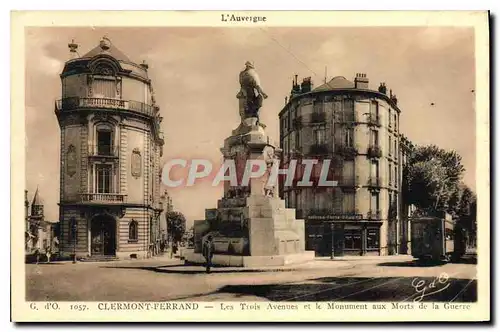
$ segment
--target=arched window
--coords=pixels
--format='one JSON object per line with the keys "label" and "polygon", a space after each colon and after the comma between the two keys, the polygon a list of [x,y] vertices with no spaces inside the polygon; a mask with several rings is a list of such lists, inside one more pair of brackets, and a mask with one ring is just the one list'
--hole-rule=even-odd
{"label": "arched window", "polygon": [[110,124],[100,123],[96,125],[95,149],[97,153],[97,155],[102,156],[112,156],[114,151],[113,146],[113,128]]}
{"label": "arched window", "polygon": [[132,220],[129,225],[129,241],[138,241],[138,225],[137,221],[133,220]]}

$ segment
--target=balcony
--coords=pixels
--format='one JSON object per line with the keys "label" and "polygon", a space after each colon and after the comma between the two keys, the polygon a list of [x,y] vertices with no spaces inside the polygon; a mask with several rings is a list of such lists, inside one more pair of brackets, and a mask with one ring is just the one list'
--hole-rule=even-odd
{"label": "balcony", "polygon": [[372,210],[367,213],[367,219],[370,220],[382,220],[382,214],[380,210]]}
{"label": "balcony", "polygon": [[80,109],[99,109],[122,110],[133,111],[148,116],[152,117],[156,115],[157,107],[136,101],[107,98],[93,98],[71,97],[58,100],[57,99],[55,107],[58,112],[75,110]]}
{"label": "balcony", "polygon": [[367,117],[367,121],[368,125],[373,126],[381,127],[380,116],[378,115],[372,114],[368,114]]}
{"label": "balcony", "polygon": [[328,144],[314,144],[310,146],[309,153],[312,155],[327,155],[331,153],[331,150]]}
{"label": "balcony", "polygon": [[302,119],[303,120],[301,116],[298,116],[292,120],[292,128],[296,130],[298,130],[302,128],[303,123]]}
{"label": "balcony", "polygon": [[357,117],[355,113],[337,113],[336,116],[336,122],[346,125],[351,126],[355,124],[358,122]]}
{"label": "balcony", "polygon": [[368,149],[367,154],[369,158],[381,158],[382,156],[382,152],[381,148],[377,145],[370,145]]}
{"label": "balcony", "polygon": [[347,177],[343,177],[338,181],[338,185],[342,187],[354,187],[359,186],[359,176],[351,176]]}
{"label": "balcony", "polygon": [[324,112],[314,112],[311,114],[310,121],[313,124],[318,123],[322,123],[326,122],[326,113]]}
{"label": "balcony", "polygon": [[379,177],[370,177],[368,180],[368,187],[376,188],[381,187],[381,182]]}
{"label": "balcony", "polygon": [[335,148],[335,152],[342,157],[347,160],[353,160],[356,156],[358,154],[358,150],[356,146],[350,146],[343,144],[337,144]]}
{"label": "balcony", "polygon": [[110,193],[85,193],[80,195],[81,197],[81,201],[87,203],[125,203],[127,195],[122,194]]}
{"label": "balcony", "polygon": [[117,158],[119,155],[119,151],[118,147],[114,146],[106,145],[92,145],[94,146],[90,146],[89,152],[89,156],[92,157],[106,157]]}

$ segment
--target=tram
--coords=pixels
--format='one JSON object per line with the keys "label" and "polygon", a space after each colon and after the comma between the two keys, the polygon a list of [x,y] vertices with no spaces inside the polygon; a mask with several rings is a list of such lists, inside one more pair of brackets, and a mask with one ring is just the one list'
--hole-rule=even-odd
{"label": "tram", "polygon": [[466,248],[465,233],[463,229],[453,220],[449,214],[445,214],[444,217],[426,216],[422,216],[411,218],[411,244],[412,256],[418,259],[425,261],[449,262],[458,260],[465,254]]}

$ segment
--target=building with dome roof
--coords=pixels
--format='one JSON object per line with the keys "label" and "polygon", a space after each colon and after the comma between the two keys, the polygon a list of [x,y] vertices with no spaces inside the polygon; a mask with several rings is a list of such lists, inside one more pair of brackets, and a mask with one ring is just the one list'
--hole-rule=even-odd
{"label": "building with dome roof", "polygon": [[321,165],[330,160],[327,179],[337,181],[337,186],[324,187],[316,185],[321,173],[315,167],[312,172],[312,186],[298,186],[295,180],[291,186],[285,186],[281,180],[280,191],[288,207],[296,209],[297,217],[306,219],[306,250],[315,250],[318,256],[365,255],[382,255],[407,253],[407,227],[403,227],[399,221],[401,181],[401,171],[399,119],[401,111],[398,106],[397,97],[382,82],[377,90],[370,89],[368,77],[360,72],[352,82],[340,75],[315,88],[310,77],[305,79],[299,84],[295,75],[290,96],[285,99],[285,105],[280,114],[280,138],[283,151],[283,167],[287,169],[295,158],[298,162],[298,174],[303,174],[305,166],[300,167],[300,159],[315,159]]}
{"label": "building with dome roof", "polygon": [[160,128],[161,121],[160,110],[155,101],[152,83],[148,76],[148,65],[144,62],[139,64],[132,61],[105,36],[98,45],[82,56],[78,55],[78,44],[72,41],[69,45],[71,59],[67,61],[61,74],[62,98],[55,103],[55,112],[61,129],[60,208],[60,247],[62,254],[88,259],[131,258],[148,257],[159,244],[159,216],[163,209],[160,194],[160,159],[163,153],[164,138]]}

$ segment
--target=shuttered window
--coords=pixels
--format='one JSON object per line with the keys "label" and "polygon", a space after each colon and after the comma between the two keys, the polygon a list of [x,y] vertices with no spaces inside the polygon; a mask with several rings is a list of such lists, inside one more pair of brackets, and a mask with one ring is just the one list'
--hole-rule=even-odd
{"label": "shuttered window", "polygon": [[115,80],[97,79],[96,77],[92,82],[92,93],[94,98],[117,98],[117,89]]}

